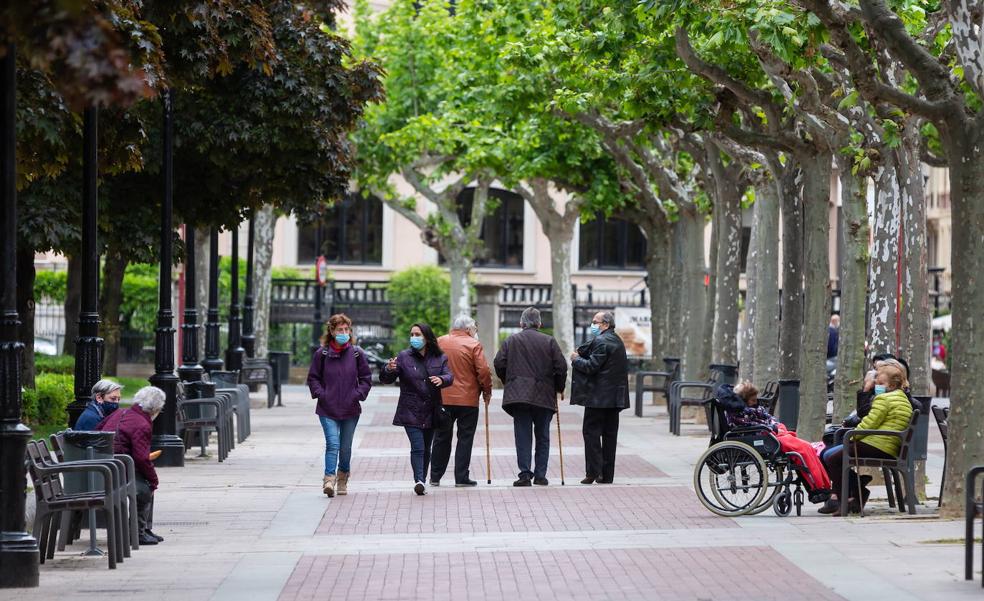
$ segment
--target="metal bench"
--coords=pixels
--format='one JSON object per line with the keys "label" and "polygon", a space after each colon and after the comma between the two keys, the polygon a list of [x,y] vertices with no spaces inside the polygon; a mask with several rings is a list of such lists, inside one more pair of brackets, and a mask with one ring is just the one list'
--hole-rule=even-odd
{"label": "metal bench", "polygon": [[[846,432],[844,438],[844,453],[842,466],[840,498],[843,506],[847,508],[846,501],[849,497],[849,468],[871,467],[882,469],[885,476],[890,505],[893,505],[892,490],[893,486],[899,511],[904,512],[907,508],[909,514],[914,515],[916,499],[915,484],[915,455],[912,451],[916,428],[920,418],[920,411],[914,410],[907,428],[901,431],[885,430],[865,430],[853,429]],[[898,456],[892,459],[884,458],[862,457],[853,455],[851,441],[869,435],[881,435],[899,438],[901,445]],[[843,510],[842,515],[846,517],[851,513]],[[863,506],[860,515],[864,516]]]}
{"label": "metal bench", "polygon": [[255,385],[262,384],[265,386],[267,395],[267,408],[273,408],[276,395],[274,380],[274,368],[267,359],[253,358],[248,358],[243,361],[243,366],[239,373],[239,383],[244,384],[251,387]]}
{"label": "metal bench", "polygon": [[[973,580],[973,548],[974,544],[973,527],[975,518],[981,510],[981,505],[975,501],[975,491],[978,479],[984,472],[984,466],[974,466],[967,473],[965,486],[965,580]],[[984,542],[982,542],[982,570],[984,570]],[[982,579],[982,587],[984,587],[984,579]],[[984,497],[984,490],[981,495]]]}
{"label": "metal bench", "polygon": [[726,381],[726,373],[712,365],[709,379],[703,382],[693,381],[676,381],[671,384],[668,402],[669,416],[669,432],[679,437],[682,408],[688,406],[703,407],[706,401],[712,397],[717,386]]}
{"label": "metal bench", "polygon": [[948,420],[949,408],[935,407],[934,405],[932,412],[936,420],[941,436],[944,448],[944,462],[941,480],[938,504],[941,508],[943,492],[945,484],[948,434]]}
{"label": "metal bench", "polygon": [[657,392],[663,393],[667,403],[667,411],[669,411],[669,388],[673,382],[679,380],[680,374],[680,359],[673,357],[664,357],[663,360],[666,371],[638,371],[635,375],[635,414],[638,418],[643,416],[643,397],[645,392],[653,392],[653,404],[655,404]]}
{"label": "metal bench", "polygon": [[236,419],[237,442],[243,442],[251,432],[251,419],[250,390],[248,384],[240,383],[240,372],[234,371],[217,371],[210,372],[210,379],[216,385],[216,396],[225,395],[232,406]]}

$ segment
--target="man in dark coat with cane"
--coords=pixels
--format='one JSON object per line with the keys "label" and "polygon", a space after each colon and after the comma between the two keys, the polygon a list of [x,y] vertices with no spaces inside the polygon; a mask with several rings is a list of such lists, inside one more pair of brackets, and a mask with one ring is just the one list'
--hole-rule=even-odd
{"label": "man in dark coat with cane", "polygon": [[592,338],[572,353],[572,404],[584,406],[583,432],[586,468],[586,476],[581,482],[586,485],[595,482],[606,484],[613,482],[620,411],[629,407],[628,376],[628,364],[624,344],[615,331],[615,322],[613,312],[598,312],[593,318],[591,328]]}
{"label": "man in dark coat with cane", "polygon": [[[546,474],[549,455],[551,422],[557,407],[557,395],[564,392],[568,367],[556,339],[538,331],[542,324],[539,310],[529,306],[521,315],[520,324],[522,331],[507,338],[494,358],[494,366],[497,376],[504,382],[503,409],[514,418],[514,433],[520,478],[514,482],[514,486],[548,485]],[[530,467],[534,434],[535,438],[535,468]]]}

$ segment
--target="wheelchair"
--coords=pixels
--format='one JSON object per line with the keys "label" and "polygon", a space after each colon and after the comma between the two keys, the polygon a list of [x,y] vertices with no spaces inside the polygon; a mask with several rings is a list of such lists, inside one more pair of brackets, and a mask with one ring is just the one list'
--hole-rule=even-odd
{"label": "wheelchair", "polygon": [[701,503],[711,512],[726,517],[756,515],[770,508],[780,517],[789,516],[795,506],[797,516],[801,515],[805,497],[805,482],[801,473],[805,462],[799,452],[782,452],[778,438],[768,426],[729,428],[724,409],[716,398],[704,402],[711,439],[709,447],[701,456],[694,468],[694,488]]}

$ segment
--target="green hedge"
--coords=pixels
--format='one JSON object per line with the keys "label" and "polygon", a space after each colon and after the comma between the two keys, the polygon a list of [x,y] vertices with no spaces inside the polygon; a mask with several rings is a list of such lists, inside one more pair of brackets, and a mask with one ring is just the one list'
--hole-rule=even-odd
{"label": "green hedge", "polygon": [[410,329],[415,322],[424,322],[431,326],[438,337],[448,332],[450,320],[450,278],[444,270],[436,266],[427,265],[412,267],[396,273],[391,278],[387,290],[393,313],[394,339],[393,350],[397,351],[406,348]]}
{"label": "green hedge", "polygon": [[23,407],[22,420],[29,425],[46,425],[67,427],[67,407],[74,399],[74,378],[70,375],[44,373],[36,375],[35,384],[35,389],[24,389],[23,394]]}
{"label": "green hedge", "polygon": [[42,373],[68,375],[74,375],[75,358],[70,355],[47,355],[35,353],[35,361],[36,373],[40,374]]}

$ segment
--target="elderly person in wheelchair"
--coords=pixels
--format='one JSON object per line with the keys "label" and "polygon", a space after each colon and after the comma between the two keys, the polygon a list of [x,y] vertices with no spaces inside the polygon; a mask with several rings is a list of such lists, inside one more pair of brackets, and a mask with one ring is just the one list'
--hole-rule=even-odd
{"label": "elderly person in wheelchair", "polygon": [[789,515],[794,501],[799,515],[803,502],[803,493],[801,488],[805,488],[811,502],[823,502],[829,495],[830,482],[810,443],[798,438],[758,403],[758,390],[746,380],[734,388],[730,385],[719,386],[713,399],[707,404],[712,435],[711,446],[698,461],[695,468],[694,483],[700,501],[709,510],[722,516],[754,515],[772,506],[779,516]]}
{"label": "elderly person in wheelchair", "polygon": [[[870,406],[864,407],[861,403],[862,397],[859,392],[859,415],[864,414],[861,420],[844,420],[862,430],[887,430],[901,432],[908,427],[914,408],[914,403],[907,391],[909,387],[905,368],[897,360],[877,361],[872,385],[872,396]],[[852,455],[859,457],[897,458],[901,445],[901,438],[885,435],[867,435],[859,438],[854,444]],[[849,473],[847,508],[848,512],[859,512],[869,498],[870,492],[867,486],[871,476],[859,476],[852,469]],[[840,490],[844,450],[843,444],[835,444],[824,451],[821,458],[833,483],[835,492]],[[825,514],[842,515],[843,501],[832,496],[818,512]],[[843,438],[843,430],[838,438]],[[868,387],[866,378],[865,392]]]}

